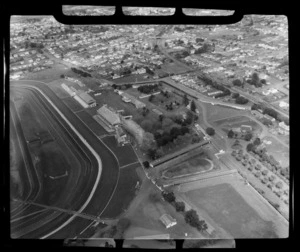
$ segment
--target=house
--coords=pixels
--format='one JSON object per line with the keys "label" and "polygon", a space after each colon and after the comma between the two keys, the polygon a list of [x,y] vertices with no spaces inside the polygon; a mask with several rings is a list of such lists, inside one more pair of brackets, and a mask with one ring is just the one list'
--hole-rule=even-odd
{"label": "house", "polygon": [[251,132],[252,130],[252,126],[248,125],[241,125],[241,131],[244,132]]}
{"label": "house", "polygon": [[275,121],[275,118],[272,117],[266,114],[262,116],[264,117],[263,118],[267,119],[273,122]]}
{"label": "house", "polygon": [[241,128],[239,127],[235,127],[237,128],[232,128],[232,131],[235,133],[241,133]]}
{"label": "house", "polygon": [[163,214],[160,218],[161,222],[165,225],[166,228],[169,228],[177,224],[177,221],[169,215],[167,214]]}
{"label": "house", "polygon": [[284,123],[285,122],[281,122],[277,125],[279,125],[279,127],[287,131],[289,131],[289,126]]}
{"label": "house", "polygon": [[116,132],[115,137],[118,143],[118,144],[122,144],[122,145],[126,143],[127,141],[128,143],[127,138],[127,136],[122,128],[123,127],[121,127],[118,125],[116,125],[115,130],[116,128]]}

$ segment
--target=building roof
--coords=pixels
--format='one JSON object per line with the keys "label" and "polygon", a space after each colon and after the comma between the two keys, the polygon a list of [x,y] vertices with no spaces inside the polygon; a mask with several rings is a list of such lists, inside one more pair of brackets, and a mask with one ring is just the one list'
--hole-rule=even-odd
{"label": "building roof", "polygon": [[77,95],[88,104],[91,104],[96,102],[94,98],[93,98],[88,94],[84,92],[81,93]]}
{"label": "building roof", "polygon": [[160,219],[167,228],[172,226],[176,224],[177,224],[176,220],[169,215],[167,214],[165,214],[161,216]]}
{"label": "building roof", "polygon": [[120,123],[120,119],[118,114],[106,107],[108,106],[104,105],[96,111],[100,115],[112,125]]}

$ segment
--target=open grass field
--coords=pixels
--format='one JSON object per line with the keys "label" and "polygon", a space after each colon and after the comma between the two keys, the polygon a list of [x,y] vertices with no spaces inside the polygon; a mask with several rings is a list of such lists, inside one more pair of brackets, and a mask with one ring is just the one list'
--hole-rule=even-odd
{"label": "open grass field", "polygon": [[205,106],[207,111],[207,119],[209,123],[212,123],[217,120],[224,119],[228,117],[232,117],[239,116],[245,114],[245,112],[240,110],[234,109],[216,105],[212,105],[208,103],[203,103],[203,106]]}
{"label": "open grass field", "polygon": [[98,136],[100,136],[108,133],[107,132],[99,123],[97,123],[89,113],[83,110],[76,113],[76,114],[92,131]]}
{"label": "open grass field", "polygon": [[63,101],[73,112],[75,112],[83,110],[83,107],[72,97],[71,96],[64,98]]}
{"label": "open grass field", "polygon": [[243,198],[230,184],[223,183],[218,185],[210,186],[197,190],[193,190],[186,193],[187,197],[192,199],[192,200],[199,208],[204,209],[215,222],[231,234],[235,238],[277,238],[272,222],[262,219],[258,214]]}
{"label": "open grass field", "polygon": [[267,153],[271,155],[284,167],[288,166],[290,162],[290,157],[289,159],[290,152],[288,147],[284,146],[278,141],[274,138],[270,137],[265,137],[261,140],[265,140],[273,142],[270,144],[266,144]]}
{"label": "open grass field", "polygon": [[[188,233],[189,237],[196,238],[202,238],[201,234],[194,228],[185,223],[184,216],[180,213],[176,212],[175,208],[168,203],[161,200],[157,202],[150,200],[148,196],[145,196],[136,209],[132,212],[127,215],[127,218],[130,218],[132,225],[126,230],[125,235],[125,239],[130,239],[135,237],[152,235],[165,234],[170,234],[170,237],[176,239],[184,239],[186,233]],[[177,224],[167,229],[159,219],[165,213],[170,215],[177,220]]]}
{"label": "open grass field", "polygon": [[107,136],[103,138],[102,139],[102,140],[114,153],[117,157],[119,162],[120,167],[133,163],[138,161],[137,157],[131,146],[132,145],[127,144],[123,146],[118,146],[117,140],[116,140],[114,136]]}
{"label": "open grass field", "polygon": [[136,185],[139,180],[139,178],[136,172],[137,167],[131,166],[133,167],[128,167],[120,170],[120,176],[117,187],[112,199],[109,204],[108,206],[101,216],[103,218],[115,218],[121,214],[125,211],[132,200],[135,196],[136,190]]}
{"label": "open grass field", "polygon": [[50,82],[54,80],[59,79],[61,74],[65,74],[69,72],[69,68],[64,65],[55,63],[55,64],[52,65],[52,68],[47,69],[34,73],[29,73],[25,75],[23,79],[28,79],[33,80],[42,81],[46,83]]}
{"label": "open grass field", "polygon": [[176,165],[173,167],[166,170],[166,172],[164,172],[164,175],[169,178],[182,176],[195,173],[204,172],[209,170],[213,168],[213,163],[206,159],[200,157],[196,157],[196,158],[188,160],[187,161],[180,164]]}

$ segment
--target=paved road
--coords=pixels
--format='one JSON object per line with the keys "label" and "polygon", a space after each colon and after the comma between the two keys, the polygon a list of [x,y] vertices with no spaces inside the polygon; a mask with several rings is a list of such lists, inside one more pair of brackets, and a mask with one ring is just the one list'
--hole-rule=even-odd
{"label": "paved road", "polygon": [[[117,184],[119,176],[118,162],[113,153],[96,138],[94,134],[77,116],[73,114],[67,106],[42,82],[23,81],[11,82],[15,86],[26,85],[39,88],[59,109],[60,111],[76,129],[80,134],[84,136],[86,140],[95,151],[100,155],[103,168],[100,181],[97,187],[93,197],[84,210],[88,214],[99,216],[103,213],[113,195],[114,190]],[[77,217],[65,227],[52,235],[48,238],[60,238],[73,237],[78,235],[78,233],[85,229],[91,222],[87,220],[83,221]],[[31,237],[40,237],[44,236],[54,229],[58,227],[69,218],[69,214],[64,214],[56,219],[46,226],[45,226],[38,231],[36,230],[28,234]],[[70,129],[70,134],[74,135],[73,137],[80,142],[80,141]],[[43,100],[43,97],[39,98]]]}

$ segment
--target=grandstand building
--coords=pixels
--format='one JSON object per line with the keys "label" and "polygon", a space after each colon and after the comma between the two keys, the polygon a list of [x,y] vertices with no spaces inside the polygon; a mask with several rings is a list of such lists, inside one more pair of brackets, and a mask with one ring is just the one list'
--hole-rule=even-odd
{"label": "grandstand building", "polygon": [[115,131],[114,125],[115,126],[121,123],[119,114],[114,111],[114,110],[110,108],[109,109],[105,103],[102,107],[97,110],[97,115],[93,116],[94,119],[102,126],[107,130],[105,131],[111,132]]}
{"label": "grandstand building", "polygon": [[96,105],[96,100],[93,98],[88,94],[84,92],[83,92],[79,94],[78,93],[78,97],[84,101],[89,107],[95,107]]}

